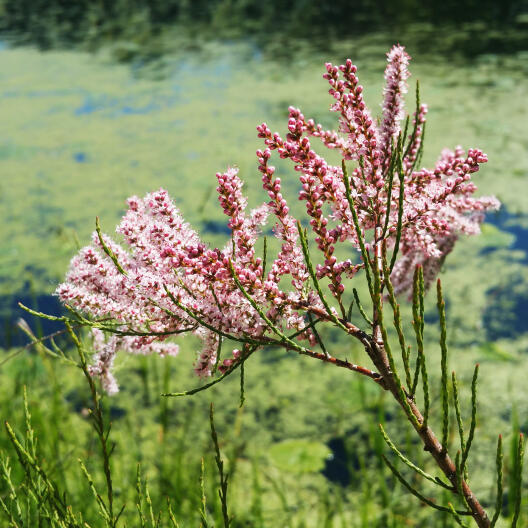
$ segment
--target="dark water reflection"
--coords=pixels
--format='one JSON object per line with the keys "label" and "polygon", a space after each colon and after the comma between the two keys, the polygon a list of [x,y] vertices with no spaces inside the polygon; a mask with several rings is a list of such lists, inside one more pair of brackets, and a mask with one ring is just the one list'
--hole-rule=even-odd
{"label": "dark water reflection", "polygon": [[34,310],[49,314],[58,316],[63,315],[64,310],[57,297],[47,294],[32,294],[28,287],[26,289],[8,298],[0,298],[0,348],[8,348],[26,345],[29,341],[28,337],[18,328],[17,323],[20,318],[24,319],[28,324],[34,334],[38,337],[45,336],[64,329],[64,324],[36,317],[30,314],[21,308],[18,303],[20,303]]}
{"label": "dark water reflection", "polygon": [[[515,236],[514,242],[510,245],[509,249],[514,250],[520,250],[526,253],[524,261],[528,263],[528,226],[528,220],[525,215],[520,215],[509,212],[507,208],[503,205],[499,211],[486,214],[486,222],[493,225],[502,231],[509,233]],[[482,254],[486,254],[496,249],[498,249],[491,246],[482,251]]]}
{"label": "dark water reflection", "polygon": [[[330,481],[345,487],[349,485],[351,481],[351,476],[349,468],[349,454],[347,451],[345,441],[342,437],[335,437],[328,441],[327,446],[332,450],[332,456],[325,461],[325,467],[322,471],[322,474]],[[354,469],[359,469],[358,465],[356,464]]]}
{"label": "dark water reflection", "polygon": [[[506,270],[502,270],[500,283],[486,291],[487,302],[482,315],[482,320],[487,339],[492,342],[503,338],[507,339],[516,338],[528,331],[528,285],[524,278]],[[525,215],[511,214],[504,205],[498,212],[487,215],[486,221],[502,231],[512,234],[515,238],[508,249],[525,252],[521,262],[528,263],[528,227],[528,223]],[[491,246],[484,249],[480,254],[487,254],[499,248]]]}
{"label": "dark water reflection", "polygon": [[215,221],[209,220],[203,222],[202,227],[202,233],[218,234],[231,235],[231,230],[225,221]]}

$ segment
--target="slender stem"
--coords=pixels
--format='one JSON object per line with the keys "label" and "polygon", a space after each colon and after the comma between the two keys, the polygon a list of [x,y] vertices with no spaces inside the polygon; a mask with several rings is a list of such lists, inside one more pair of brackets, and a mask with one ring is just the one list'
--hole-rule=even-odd
{"label": "slender stem", "polygon": [[472,414],[470,428],[465,449],[462,454],[461,464],[462,470],[466,479],[468,473],[466,465],[469,454],[474,436],[476,425],[476,415],[477,411],[476,396],[476,388],[479,368],[479,364],[476,364],[472,381],[472,399],[471,397]]}
{"label": "slender stem", "polygon": [[[380,319],[382,318],[383,301],[382,294],[382,281],[381,277],[383,273],[382,254],[382,246],[380,241],[375,242],[373,270],[375,284],[377,283],[378,288],[374,287],[374,294],[377,298],[375,303],[373,298],[373,338],[376,343],[383,343],[381,331]],[[375,239],[381,238],[381,232],[382,228],[378,226],[375,230]]]}
{"label": "slender stem", "polygon": [[520,432],[518,439],[517,449],[515,461],[515,466],[516,494],[514,500],[515,507],[514,514],[511,527],[516,528],[520,517],[521,509],[522,495],[521,497],[522,489],[522,473],[524,453],[524,435]]}
{"label": "slender stem", "polygon": [[503,460],[502,441],[502,437],[503,436],[499,435],[497,445],[496,463],[497,473],[497,494],[495,508],[495,512],[491,522],[490,528],[494,527],[500,516],[502,508],[503,492]]}
{"label": "slender stem", "polygon": [[387,287],[389,302],[393,311],[393,325],[397,332],[399,341],[406,380],[408,390],[411,390],[412,385],[409,358],[410,353],[408,352],[403,331],[401,318],[400,307],[396,299],[394,289],[390,279],[390,272],[387,260],[386,247],[385,241],[383,241],[383,268],[384,280]]}
{"label": "slender stem", "polygon": [[[428,451],[444,474],[456,490],[459,482],[461,492],[471,512],[471,515],[479,528],[490,528],[490,520],[486,512],[474,494],[466,481],[457,469],[456,465],[446,452],[430,426],[422,427],[424,417],[414,401],[408,395],[405,402],[401,400],[401,388],[396,382],[395,378],[390,370],[387,356],[383,347],[377,346],[376,352],[380,359],[379,363],[382,368],[379,372],[383,377],[388,389],[398,403],[407,414],[407,409],[410,409],[415,419],[410,421],[420,437],[424,446],[424,450]],[[375,342],[371,345],[376,346]]]}
{"label": "slender stem", "polygon": [[438,278],[437,285],[437,306],[439,314],[441,335],[440,337],[441,357],[441,382],[442,404],[442,444],[447,452],[448,446],[449,418],[448,385],[447,358],[448,353],[447,344],[446,315],[445,314],[445,304],[442,293],[441,281]]}
{"label": "slender stem", "polygon": [[359,311],[361,315],[367,324],[372,327],[372,322],[368,316],[367,315],[360,301],[358,293],[356,288],[353,288],[353,296]]}
{"label": "slender stem", "polygon": [[220,480],[220,487],[218,491],[221,503],[222,516],[224,528],[229,528],[231,521],[229,517],[227,503],[228,481],[228,476],[224,471],[224,463],[221,456],[218,439],[214,423],[214,411],[213,402],[210,405],[210,418],[211,436],[213,441],[215,452],[215,461],[218,469]]}
{"label": "slender stem", "polygon": [[[429,506],[438,510],[448,512],[453,512],[452,508],[448,508],[437,505],[436,503],[422,495],[410,485],[384,455],[382,455],[383,460],[391,470],[396,477],[409,491],[412,494],[418,498],[423,502]],[[454,512],[457,514],[470,515],[468,512]]]}
{"label": "slender stem", "polygon": [[381,424],[379,424],[380,431],[385,441],[389,447],[403,463],[412,469],[426,479],[449,490],[449,491],[453,491],[452,486],[446,484],[441,480],[437,477],[434,477],[423,470],[417,466],[404,456],[398,449],[387,434]]}
{"label": "slender stem", "polygon": [[113,506],[114,501],[110,459],[113,447],[109,446],[108,439],[111,425],[109,424],[106,428],[100,399],[92,377],[89,372],[83,347],[79,339],[67,321],[66,323],[67,330],[75,344],[79,354],[81,368],[89,385],[93,406],[91,413],[93,420],[94,428],[100,441],[103,464],[103,470],[105,475],[107,492],[107,505],[110,522],[109,526],[113,528],[117,525],[118,517],[115,516]]}
{"label": "slender stem", "polygon": [[[417,406],[412,397],[404,392],[391,355],[387,336],[383,323],[381,284],[381,276],[383,269],[374,264],[372,268],[374,282],[373,293],[374,315],[373,319],[374,325],[372,336],[368,336],[366,348],[383,379],[383,387],[391,393],[403,410],[424,444],[424,450],[428,451],[454,488],[459,490],[470,510],[472,516],[479,528],[490,528],[490,520],[487,514],[465,480],[464,475],[449,456],[443,446],[427,423],[425,418]],[[418,280],[420,302],[416,303],[415,310],[417,315],[420,320],[416,326],[417,335],[422,336],[423,328],[423,290],[422,281]],[[379,263],[376,251],[375,264]],[[382,256],[380,243],[380,257]]]}
{"label": "slender stem", "polygon": [[352,198],[350,186],[350,180],[348,176],[345,160],[342,160],[342,165],[343,179],[346,192],[346,196],[352,216],[357,239],[361,250],[362,257],[364,264],[367,281],[370,293],[373,294],[372,280],[370,270],[370,261],[363,237],[357,212]]}
{"label": "slender stem", "polygon": [[[296,349],[301,355],[305,355],[314,359],[317,359],[324,362],[332,364],[338,367],[345,368],[366,376],[380,383],[382,377],[379,373],[362,366],[351,363],[347,360],[343,360],[330,355],[310,350],[311,349],[304,349],[300,350]],[[288,348],[287,344],[284,348]]]}
{"label": "slender stem", "polygon": [[117,257],[113,251],[109,248],[105,242],[101,232],[99,221],[99,217],[96,217],[96,231],[101,245],[103,250],[110,258],[120,273],[126,276],[127,273],[120,264]]}

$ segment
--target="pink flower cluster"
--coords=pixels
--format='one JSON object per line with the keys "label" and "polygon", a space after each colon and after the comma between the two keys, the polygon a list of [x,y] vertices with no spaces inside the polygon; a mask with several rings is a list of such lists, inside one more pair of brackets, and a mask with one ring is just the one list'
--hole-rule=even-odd
{"label": "pink flower cluster", "polygon": [[[359,238],[348,199],[352,199],[361,233],[372,258],[383,240],[389,250],[393,250],[400,221],[401,246],[391,279],[399,292],[409,289],[415,265],[422,264],[428,281],[432,279],[460,233],[477,234],[485,211],[499,207],[496,198],[473,198],[476,188],[470,178],[488,158],[479,149],[444,151],[434,169],[417,169],[427,108],[424,104],[415,111],[408,138],[401,137],[409,59],[402,46],[395,46],[389,53],[380,125],[376,124],[363,99],[363,90],[351,60],[338,67],[327,63],[325,76],[335,103],[330,108],[339,115],[339,132],[328,131],[290,106],[287,135],[283,138],[263,124],[256,128],[266,148],[257,152],[258,166],[269,202],[249,212],[237,168],[217,174],[219,201],[231,230],[231,238],[223,249],[207,247],[184,220],[164,189],[147,195],[144,199],[129,198],[129,208],[117,229],[125,244],[119,245],[104,235],[104,245],[112,252],[123,270],[118,269],[94,233],[93,244],[81,250],[72,261],[66,280],[56,291],[62,301],[96,318],[112,318],[121,334],[106,339],[96,332],[93,374],[100,376],[109,393],[118,389],[111,372],[115,351],[120,348],[139,353],[175,354],[178,348],[168,338],[187,331],[199,336],[204,344],[195,366],[198,375],[211,375],[217,366],[224,370],[240,357],[240,349],[219,365],[218,353],[221,336],[263,344],[270,329],[253,304],[278,328],[301,330],[306,327],[305,314],[307,307],[322,309],[321,300],[311,287],[296,224],[270,161],[273,152],[293,163],[301,184],[298,199],[303,201],[318,252],[312,250],[317,279],[326,284],[340,307],[345,293],[345,279],[350,279],[366,264],[359,259]],[[268,262],[268,270],[255,250],[259,234],[269,215],[274,216],[274,233],[281,245],[277,256]],[[342,167],[330,165],[311,143],[314,137],[326,148],[338,150],[350,168],[348,197]],[[335,248],[345,243],[350,258],[338,260]],[[401,162],[396,166],[395,150],[399,143],[405,145]],[[314,342],[312,331],[307,329],[296,337]],[[401,196],[403,207],[399,216]]]}
{"label": "pink flower cluster", "polygon": [[[300,262],[289,259],[288,244],[294,244],[297,250],[296,240],[285,239],[282,252],[273,263],[269,272],[264,276],[261,258],[255,257],[255,245],[260,227],[267,219],[268,205],[246,213],[246,202],[241,193],[242,184],[235,169],[229,169],[225,174],[217,174],[219,198],[232,228],[232,239],[223,250],[208,248],[184,221],[165,190],[146,195],[145,199],[129,198],[129,209],[117,229],[124,239],[127,250],[103,235],[103,241],[116,257],[124,272],[120,272],[103,249],[97,233],[93,234],[93,244],[83,249],[73,258],[65,282],[58,287],[57,293],[63,302],[97,318],[110,318],[118,323],[119,335],[113,336],[104,344],[98,331],[94,343],[96,352],[92,372],[100,376],[105,387],[114,391],[116,385],[110,373],[117,348],[137,353],[177,354],[177,345],[167,339],[182,332],[194,332],[203,341],[203,348],[197,360],[196,371],[199,375],[210,375],[216,363],[220,335],[198,322],[197,318],[227,335],[244,339],[263,336],[267,329],[264,322],[234,282],[231,267],[244,287],[260,306],[267,306],[268,317],[285,328],[303,329],[304,319],[289,304],[300,300],[304,294],[287,292],[279,288],[279,278],[291,269],[297,273]],[[285,224],[290,226],[288,233],[292,234],[292,222],[286,214]]]}

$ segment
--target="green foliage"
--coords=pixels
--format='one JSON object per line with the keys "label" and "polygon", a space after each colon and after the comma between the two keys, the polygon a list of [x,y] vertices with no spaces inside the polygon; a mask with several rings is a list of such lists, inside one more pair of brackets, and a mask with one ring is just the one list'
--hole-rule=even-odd
{"label": "green foliage", "polygon": [[[455,526],[451,522],[431,514],[406,497],[406,491],[395,486],[389,470],[379,466],[377,422],[384,421],[394,441],[416,457],[414,461],[435,478],[435,470],[406,438],[406,433],[393,418],[398,409],[385,398],[380,398],[378,388],[309,361],[292,361],[270,349],[247,364],[246,406],[238,411],[239,380],[234,376],[210,392],[183,399],[160,399],[155,395],[187,386],[191,360],[147,358],[142,367],[135,358],[117,364],[123,392],[101,401],[105,422],[112,421],[111,444],[115,445],[111,460],[116,505],[128,504],[121,519],[128,526],[140,526],[136,504],[141,504],[146,527],[151,528],[151,506],[155,521],[161,511],[161,526],[172,526],[166,499],[169,497],[174,520],[182,526],[200,525],[200,457],[205,454],[204,488],[208,521],[222,525],[222,511],[218,493],[219,476],[206,424],[210,399],[216,400],[215,427],[229,481],[229,510],[233,526],[298,526],[319,527],[330,518],[334,526],[403,528],[413,522],[433,527]],[[76,459],[82,459],[93,481],[96,492],[106,496],[102,454],[88,414],[90,391],[79,370],[65,362],[26,352],[2,366],[0,374],[3,389],[0,407],[12,424],[24,425],[23,382],[28,384],[34,436],[38,436],[38,457],[47,476],[61,493],[67,491],[67,504],[91,526],[101,526],[96,499]],[[505,422],[487,422],[485,430],[479,429],[479,468],[474,478],[483,489],[490,489],[494,458],[494,431],[505,428]],[[335,451],[336,464],[350,475],[344,486],[332,484],[319,473],[329,452],[324,443],[336,438],[344,439],[345,452]],[[25,497],[25,473],[17,462],[17,453],[5,434],[0,436],[3,451],[10,456],[11,482],[20,497]],[[456,361],[464,380],[471,380],[470,359]],[[495,373],[483,370],[481,383],[488,387]],[[515,463],[518,433],[512,432],[512,463]],[[460,389],[462,402],[470,401],[465,381]],[[141,462],[141,495],[137,491],[137,463]],[[524,414],[526,401],[518,391],[517,404]],[[0,493],[7,505],[7,483],[1,483]],[[484,395],[484,408],[496,398],[493,394]],[[408,479],[408,469],[400,464],[398,471]],[[433,410],[442,406],[433,392]],[[432,490],[420,482],[422,493],[431,494]],[[432,374],[431,391],[440,380]],[[455,358],[462,352],[453,346]],[[412,478],[408,480],[414,487],[419,483]],[[25,513],[25,498],[19,504]],[[350,357],[357,361],[358,349]],[[387,497],[385,487],[394,490]]]}
{"label": "green foliage", "polygon": [[[358,34],[390,28],[400,35],[407,29],[409,36],[416,34],[417,23],[429,34],[428,44],[448,42],[452,50],[463,49],[470,54],[491,50],[509,51],[519,48],[526,39],[523,35],[524,21],[527,6],[515,0],[505,0],[499,3],[492,0],[451,0],[444,2],[409,0],[381,1],[359,0],[351,4],[345,0],[331,2],[279,1],[263,3],[256,0],[125,0],[94,2],[87,0],[68,2],[57,0],[1,0],[0,7],[2,18],[1,29],[23,43],[34,43],[44,49],[81,43],[91,49],[104,43],[113,43],[116,59],[126,61],[142,58],[153,58],[164,51],[163,33],[183,33],[191,43],[197,33],[207,38],[212,34],[221,38],[256,38],[263,44],[294,38],[317,40],[320,44],[351,33]],[[436,30],[427,30],[428,26],[436,29],[439,25],[463,30],[438,37]],[[494,30],[494,34],[483,38],[483,33]]]}
{"label": "green foliage", "polygon": [[273,463],[282,471],[299,474],[306,473],[311,473],[320,471],[324,468],[326,459],[331,456],[331,450],[324,444],[316,442],[299,439],[297,440],[287,440],[274,444],[269,451],[269,455]]}
{"label": "green foliage", "polygon": [[[210,399],[216,400],[215,427],[229,481],[229,510],[233,526],[297,526],[320,527],[328,517],[337,526],[402,528],[415,521],[431,527],[455,526],[419,507],[417,503],[407,498],[405,489],[396,488],[389,470],[379,466],[377,422],[384,421],[395,443],[406,446],[406,431],[398,426],[393,416],[398,410],[385,398],[380,398],[379,389],[353,377],[341,374],[310,361],[290,360],[271,350],[253,358],[247,367],[246,402],[244,409],[238,410],[239,380],[234,376],[210,392],[183,399],[158,399],[158,393],[184,388],[189,382],[190,358],[163,359],[146,357],[143,364],[132,358],[117,364],[123,392],[101,401],[106,424],[112,421],[111,444],[115,445],[111,460],[116,505],[128,504],[121,518],[127,526],[140,526],[136,504],[141,503],[146,526],[150,528],[150,508],[145,487],[146,480],[155,521],[162,512],[162,526],[172,526],[166,501],[169,497],[175,521],[182,526],[199,526],[200,494],[200,458],[205,455],[204,487],[208,521],[223,524],[218,491],[219,477],[206,424]],[[76,367],[27,352],[2,365],[0,407],[22,439],[24,435],[23,383],[28,385],[32,427],[38,440],[38,457],[47,476],[61,493],[67,492],[67,504],[91,526],[102,525],[95,497],[76,459],[83,460],[98,494],[106,496],[102,456],[87,410],[91,406],[89,388]],[[485,450],[478,459],[482,465],[474,479],[486,490],[494,485],[489,479],[494,466],[494,430],[505,428],[505,422],[494,423],[479,432],[479,450]],[[335,463],[350,475],[344,486],[333,484],[318,472],[328,453],[325,443],[337,438],[343,439],[345,451],[335,451]],[[10,457],[11,480],[20,497],[25,497],[25,473],[17,461],[17,453],[6,434],[0,436],[3,452]],[[418,450],[415,461],[434,476],[435,470]],[[470,370],[457,360],[463,380],[471,381]],[[138,461],[141,465],[142,496],[136,490]],[[481,383],[489,385],[494,373],[483,370]],[[0,483],[0,495],[7,504],[7,484]],[[525,402],[520,392],[516,400],[524,414]],[[467,401],[466,386],[463,382],[462,401]],[[27,505],[24,498],[20,503],[23,513]],[[357,361],[358,349],[349,358]],[[386,486],[393,491],[386,497]],[[451,349],[459,357],[461,350]],[[426,485],[422,491],[432,493]],[[430,386],[437,387],[438,378]],[[406,466],[398,469],[406,474]]]}

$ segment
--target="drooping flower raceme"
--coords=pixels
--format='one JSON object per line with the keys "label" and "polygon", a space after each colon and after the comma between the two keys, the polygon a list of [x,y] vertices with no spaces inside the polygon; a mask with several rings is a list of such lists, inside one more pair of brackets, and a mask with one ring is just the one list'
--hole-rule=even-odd
{"label": "drooping flower raceme", "polygon": [[[304,116],[300,110],[290,106],[285,138],[262,124],[256,128],[265,145],[257,154],[258,166],[269,201],[249,212],[237,168],[217,174],[219,200],[231,231],[231,238],[223,249],[208,247],[185,221],[164,189],[128,201],[128,210],[116,230],[124,238],[121,246],[105,235],[94,234],[92,243],[73,258],[65,281],[56,291],[63,302],[96,319],[113,320],[115,334],[107,340],[96,330],[92,374],[100,376],[108,392],[116,392],[117,385],[110,371],[117,348],[136,353],[176,354],[178,348],[169,338],[184,332],[195,333],[204,343],[194,368],[201,377],[229,368],[242,352],[237,347],[232,357],[219,363],[218,351],[225,336],[255,347],[269,343],[272,332],[292,330],[296,340],[307,340],[314,346],[316,338],[305,318],[307,312],[324,309],[320,294],[315,291],[300,242],[297,223],[282,192],[282,183],[270,161],[274,152],[293,163],[301,184],[298,200],[304,201],[317,252],[312,249],[316,279],[327,284],[338,308],[342,308],[348,282],[365,266],[365,262],[358,258],[361,239],[372,260],[381,246],[397,254],[391,277],[396,291],[409,291],[415,266],[422,264],[426,281],[432,280],[460,234],[477,234],[485,211],[499,207],[496,198],[473,198],[476,188],[470,177],[488,159],[479,149],[444,151],[433,170],[418,168],[428,107],[418,104],[414,115],[402,130],[409,58],[402,46],[395,46],[388,54],[381,118],[378,126],[366,105],[355,67],[349,59],[341,67],[327,63],[325,75],[334,101],[330,109],[339,115],[339,132],[329,131]],[[262,227],[270,216],[274,222],[273,232],[281,244],[277,256],[265,266],[255,248]],[[339,151],[345,164],[333,167],[316,150],[311,141]],[[344,245],[350,258],[339,260],[335,256],[338,245]],[[348,182],[342,168],[349,166]]]}

